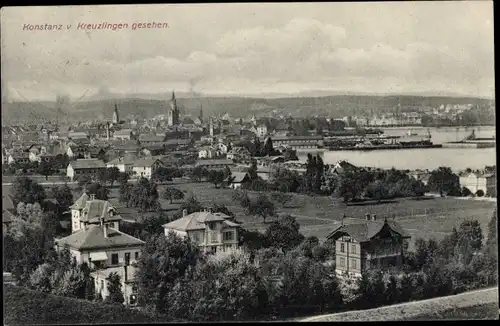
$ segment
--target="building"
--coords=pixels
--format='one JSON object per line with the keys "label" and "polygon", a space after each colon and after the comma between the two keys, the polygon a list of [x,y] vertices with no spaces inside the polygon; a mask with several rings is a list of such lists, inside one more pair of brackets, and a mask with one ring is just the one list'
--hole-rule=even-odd
{"label": "building", "polygon": [[257,137],[261,138],[265,137],[268,133],[268,129],[266,125],[264,124],[259,124],[256,129],[256,133]]}
{"label": "building", "polygon": [[229,177],[228,177],[227,181],[231,180],[229,188],[230,187],[232,189],[236,189],[240,188],[243,183],[249,181],[250,181],[250,176],[249,178],[248,172],[232,172],[231,176]]}
{"label": "building", "polygon": [[10,165],[11,164],[17,163],[18,164],[26,164],[30,162],[29,155],[29,153],[27,152],[21,151],[17,151],[10,154],[7,159],[7,163]]}
{"label": "building", "polygon": [[276,136],[271,138],[273,143],[273,146],[276,147],[283,146],[287,147],[287,146],[295,143],[306,144],[310,144],[313,146],[322,146],[323,144],[323,136]]}
{"label": "building", "polygon": [[197,244],[205,251],[210,251],[215,253],[220,251],[225,252],[238,249],[239,229],[240,225],[231,221],[232,218],[222,213],[213,213],[205,209],[204,211],[197,212],[187,215],[184,209],[183,216],[179,219],[163,225],[167,237],[171,231],[179,236],[184,237],[189,237],[193,242]]}
{"label": "building", "polygon": [[114,273],[120,276],[122,286],[121,288],[123,295],[126,300],[124,304],[127,306],[135,306],[137,303],[137,288],[135,280],[135,275],[137,271],[137,267],[133,265],[126,265],[122,266],[116,267],[111,267],[103,269],[99,269],[91,273],[92,278],[93,276],[95,289],[96,294],[100,294],[104,301],[109,294],[108,289],[108,280],[110,275]]}
{"label": "building", "polygon": [[100,224],[102,218],[104,224],[117,230],[119,230],[119,223],[123,218],[118,214],[116,210],[108,201],[95,199],[95,194],[88,195],[84,192],[80,198],[71,206],[70,206],[72,218],[72,232],[76,232],[92,224],[96,225]]}
{"label": "building", "polygon": [[180,114],[178,109],[174,92],[172,92],[172,97],[170,105],[171,109],[168,113],[167,120],[168,126],[175,126],[179,125]]}
{"label": "building", "polygon": [[376,215],[367,214],[366,219],[344,218],[341,224],[331,232],[327,237],[327,239],[336,243],[336,273],[339,275],[345,275],[359,277],[363,272],[372,268],[389,268],[392,266],[400,266],[404,261],[404,252],[407,242],[410,237],[406,233],[395,221],[388,221],[386,218],[382,221],[377,220]]}
{"label": "building", "polygon": [[113,113],[112,122],[114,125],[119,124],[120,121],[119,116],[117,104],[115,104],[114,112]]}
{"label": "building", "polygon": [[209,169],[223,169],[227,167],[230,167],[234,165],[234,161],[227,159],[212,159],[210,160],[198,160],[195,165],[203,167]]}
{"label": "building", "polygon": [[124,129],[116,131],[113,134],[113,139],[118,140],[131,140],[132,136],[132,129]]}
{"label": "building", "polygon": [[159,160],[155,158],[144,158],[134,162],[132,169],[134,175],[138,177],[143,177],[149,179],[151,179],[152,174],[153,174],[156,169],[163,166],[163,163]]}
{"label": "building", "polygon": [[[122,281],[122,290],[126,299],[125,304],[130,305],[134,304],[137,296],[132,275],[126,275],[129,268],[134,272],[132,268],[139,258],[145,242],[108,226],[105,222],[103,218],[98,226],[91,224],[76,232],[66,237],[55,240],[57,252],[67,247],[77,264],[87,263],[91,269],[96,269],[91,275],[94,279],[96,293],[100,293],[103,298],[107,295],[105,283],[107,277],[112,272],[118,272]],[[123,270],[123,274],[118,271]]]}
{"label": "building", "polygon": [[496,173],[484,173],[481,171],[479,172],[475,172],[463,173],[459,175],[459,182],[461,187],[465,187],[470,190],[472,194],[476,194],[481,189],[486,196],[496,197]]}
{"label": "building", "polygon": [[221,152],[218,150],[210,146],[206,146],[201,148],[200,149],[198,152],[198,158],[203,159],[210,159],[215,158],[221,155]]}
{"label": "building", "polygon": [[120,157],[113,160],[105,164],[107,168],[111,168],[116,167],[120,172],[129,173],[130,176],[133,172],[133,169],[134,163],[137,159],[133,157],[127,156],[123,157]]}
{"label": "building", "polygon": [[88,176],[95,179],[97,176],[100,170],[106,169],[106,166],[102,160],[94,159],[79,159],[68,164],[67,171],[67,175],[73,182],[77,177],[82,176]]}
{"label": "building", "polygon": [[337,162],[332,166],[330,168],[328,173],[340,175],[343,171],[348,170],[356,170],[357,168],[356,166],[344,160],[341,160]]}

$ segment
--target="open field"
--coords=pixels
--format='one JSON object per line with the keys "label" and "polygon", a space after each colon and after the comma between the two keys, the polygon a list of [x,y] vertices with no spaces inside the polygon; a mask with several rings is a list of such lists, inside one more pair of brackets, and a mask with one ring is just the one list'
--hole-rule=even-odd
{"label": "open field", "polygon": [[[463,220],[470,219],[477,219],[480,223],[486,236],[488,223],[496,206],[496,202],[455,199],[457,198],[441,198],[427,197],[420,199],[403,199],[379,203],[345,204],[337,198],[318,196],[314,197],[298,194],[292,194],[293,198],[284,207],[279,203],[277,207],[279,213],[286,213],[294,215],[301,226],[301,232],[306,236],[316,236],[322,240],[330,233],[345,213],[346,217],[363,218],[366,213],[376,214],[380,218],[395,216],[396,220],[403,226],[412,237],[410,244],[410,251],[413,247],[414,241],[418,238],[428,238],[433,237],[439,240],[452,231],[453,227],[458,227]],[[192,192],[203,205],[224,204],[233,212],[246,228],[252,229],[263,230],[268,226],[258,217],[246,215],[244,209],[232,200],[233,189],[216,189],[211,183],[187,183],[180,180],[170,185],[188,193]],[[115,185],[110,192],[110,202],[124,213],[124,218],[131,219],[136,215],[134,211],[126,208],[118,201],[119,193],[119,186]],[[177,211],[180,206],[180,202],[175,200],[173,204],[166,200],[160,199],[161,207],[167,214]],[[166,186],[160,184],[159,191],[161,197]],[[2,186],[4,192],[11,192],[11,186]],[[249,196],[256,196],[253,192]],[[78,185],[69,185],[73,188]],[[80,194],[74,194],[75,198]]]}
{"label": "open field", "polygon": [[121,306],[98,303],[82,300],[52,295],[8,284],[4,284],[4,324],[9,325],[50,324],[82,324],[103,323],[140,323],[163,322],[169,320],[164,318],[152,317],[135,310],[131,310]]}
{"label": "open field", "polygon": [[304,322],[322,322],[345,321],[384,321],[407,320],[455,319],[498,319],[498,287],[463,293],[456,295],[437,298],[400,304],[373,309],[310,317],[300,320]]}
{"label": "open field", "polygon": [[[410,245],[411,250],[416,237],[441,239],[455,227],[459,226],[462,221],[468,219],[478,219],[484,231],[486,231],[488,223],[496,206],[494,202],[460,200],[453,198],[436,198],[428,197],[421,199],[403,199],[379,204],[375,203],[352,205],[345,205],[340,199],[328,197],[314,197],[298,194],[293,194],[293,199],[286,203],[285,208],[278,204],[278,212],[293,214],[301,225],[301,232],[307,236],[316,236],[321,239],[325,239],[328,234],[332,231],[335,224],[340,221],[344,213],[349,217],[363,218],[366,213],[376,214],[380,218],[396,214],[396,220],[413,236]],[[211,183],[185,183],[174,185],[178,189],[188,192],[192,192],[202,204],[209,205],[216,203],[225,205],[233,212],[246,228],[264,230],[267,226],[260,218],[246,215],[243,208],[233,201],[232,197],[233,189],[216,189]],[[168,201],[161,200],[162,208],[165,209],[171,206]],[[165,186],[160,186],[159,192],[162,193]]]}

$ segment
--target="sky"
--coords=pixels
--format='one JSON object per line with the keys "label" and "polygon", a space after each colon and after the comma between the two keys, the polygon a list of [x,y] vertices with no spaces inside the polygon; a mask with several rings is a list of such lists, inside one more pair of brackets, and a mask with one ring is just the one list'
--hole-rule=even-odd
{"label": "sky", "polygon": [[[9,99],[26,100],[54,100],[58,94],[77,99],[86,94],[101,93],[166,93],[172,90],[234,95],[269,93],[292,93],[323,90],[339,92],[388,93],[440,92],[494,98],[493,4],[489,1],[450,2],[419,2],[240,4],[130,5],[42,7],[3,7],[1,13],[1,66],[2,89]],[[113,30],[79,30],[78,24],[128,24],[128,28]],[[133,23],[166,23],[168,28],[147,28],[133,29]],[[29,25],[62,25],[60,30],[29,30]]]}

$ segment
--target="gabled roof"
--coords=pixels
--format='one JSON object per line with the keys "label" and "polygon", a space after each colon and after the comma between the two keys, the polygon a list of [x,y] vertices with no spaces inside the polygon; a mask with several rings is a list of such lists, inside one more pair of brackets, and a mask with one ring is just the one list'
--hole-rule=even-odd
{"label": "gabled roof", "polygon": [[139,160],[138,160],[132,165],[135,167],[150,167],[155,163],[158,161],[158,162],[162,163],[159,159],[155,158],[144,158]]}
{"label": "gabled roof", "polygon": [[[205,230],[205,222],[231,222],[226,220],[232,218],[222,213],[214,213],[202,211],[203,212],[196,212],[185,216],[179,219],[163,225],[164,228],[172,229],[181,231],[200,230]],[[232,226],[239,226],[239,224],[234,223],[230,223],[225,225]]]}
{"label": "gabled roof", "polygon": [[241,183],[245,178],[248,174],[247,172],[232,172],[231,175],[231,177],[235,177],[234,178],[232,182],[233,183]]}
{"label": "gabled roof", "polygon": [[62,246],[67,245],[73,249],[82,250],[98,249],[103,248],[103,249],[110,248],[123,247],[142,246],[145,242],[132,236],[112,228],[108,228],[106,238],[104,234],[104,227],[97,225],[91,225],[84,229],[76,232],[64,238],[55,240],[57,244]]}
{"label": "gabled roof", "polygon": [[114,207],[107,201],[103,200],[87,200],[85,203],[80,220],[83,222],[95,223],[99,223],[101,218],[104,218],[104,221],[117,221],[122,220],[121,216],[117,215],[111,216],[109,211],[114,211]]}
{"label": "gabled roof", "polygon": [[123,129],[115,131],[113,135],[120,136],[130,136],[131,132],[132,134],[132,129]]}
{"label": "gabled roof", "polygon": [[234,165],[234,163],[232,160],[226,159],[216,159],[212,160],[198,160],[196,163],[197,166],[202,166],[221,165]]}
{"label": "gabled roof", "polygon": [[79,159],[75,161],[68,164],[71,165],[73,169],[91,169],[102,168],[106,168],[106,166],[102,160],[94,159]]}
{"label": "gabled roof", "polygon": [[331,238],[336,234],[345,232],[359,242],[365,242],[369,241],[376,235],[387,225],[391,229],[405,238],[409,238],[410,237],[406,232],[397,222],[384,220],[385,221],[372,221],[357,219],[345,219],[343,225],[339,224],[326,238]]}

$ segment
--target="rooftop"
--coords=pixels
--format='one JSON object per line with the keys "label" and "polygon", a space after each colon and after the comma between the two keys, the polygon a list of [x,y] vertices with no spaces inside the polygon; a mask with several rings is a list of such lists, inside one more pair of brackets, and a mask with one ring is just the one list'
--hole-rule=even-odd
{"label": "rooftop", "polygon": [[75,161],[70,163],[73,169],[91,169],[102,168],[106,168],[106,166],[102,160],[96,159],[79,159]]}
{"label": "rooftop", "polygon": [[369,241],[383,229],[386,224],[394,231],[406,238],[409,236],[401,226],[396,222],[392,220],[375,220],[377,221],[363,219],[351,218],[344,218],[343,225],[342,222],[338,222],[333,231],[329,234],[327,238],[329,238],[338,232],[344,232],[348,234],[352,237],[359,242],[365,242]]}
{"label": "rooftop", "polygon": [[204,230],[205,228],[204,223],[209,222],[214,222],[218,221],[222,222],[228,226],[235,227],[240,225],[230,221],[226,220],[232,217],[221,213],[213,213],[206,211],[201,212],[196,212],[185,216],[179,219],[163,225],[164,228],[173,229],[181,231],[198,230]]}
{"label": "rooftop", "polygon": [[86,250],[104,248],[128,247],[137,246],[142,246],[145,242],[141,240],[117,230],[112,228],[108,228],[107,233],[107,238],[104,234],[104,227],[97,225],[91,225],[84,229],[76,232],[67,237],[55,240],[57,244],[62,246],[67,245],[72,248],[79,250]]}

